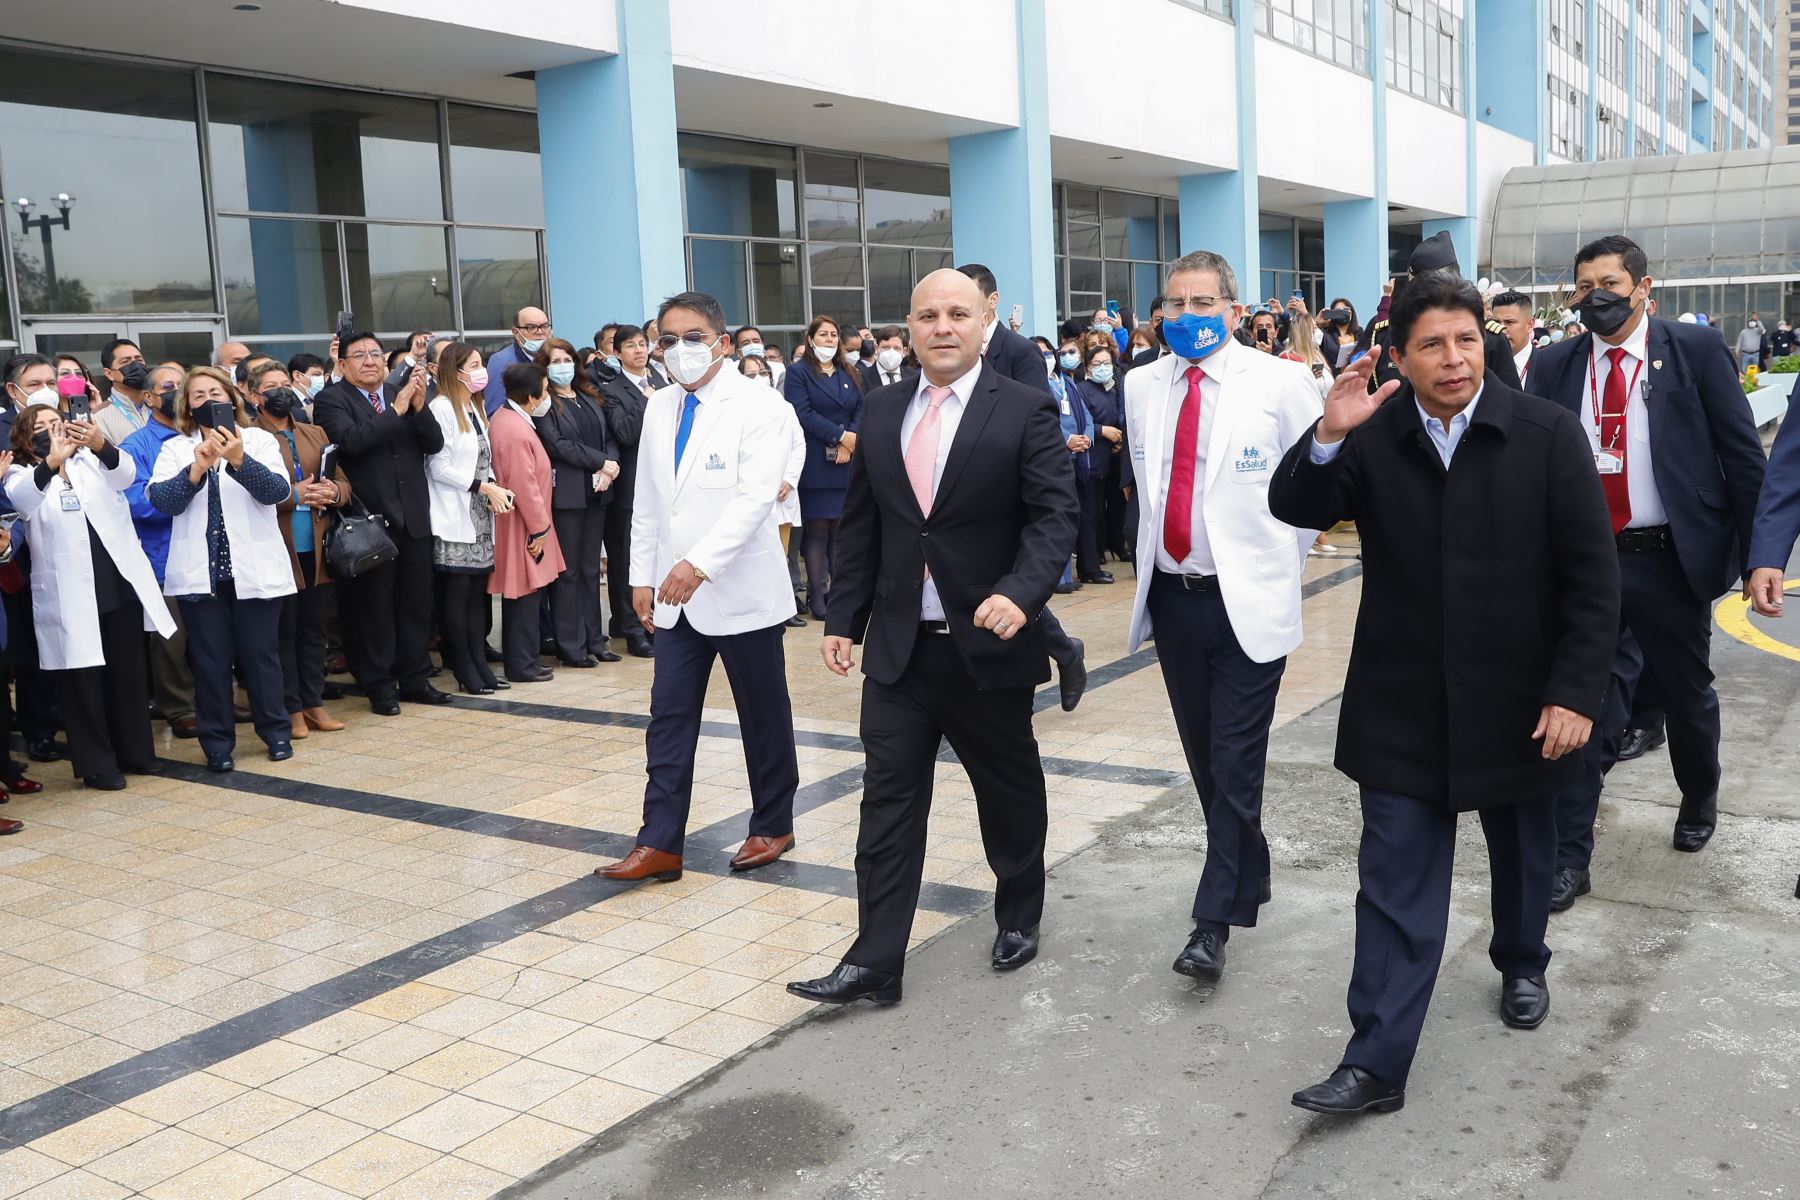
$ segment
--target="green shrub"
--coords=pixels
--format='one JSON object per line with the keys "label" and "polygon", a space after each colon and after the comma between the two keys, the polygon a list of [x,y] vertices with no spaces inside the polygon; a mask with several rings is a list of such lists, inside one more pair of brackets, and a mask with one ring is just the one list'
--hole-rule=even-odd
{"label": "green shrub", "polygon": [[1800,354],[1793,354],[1772,359],[1766,373],[1800,373]]}

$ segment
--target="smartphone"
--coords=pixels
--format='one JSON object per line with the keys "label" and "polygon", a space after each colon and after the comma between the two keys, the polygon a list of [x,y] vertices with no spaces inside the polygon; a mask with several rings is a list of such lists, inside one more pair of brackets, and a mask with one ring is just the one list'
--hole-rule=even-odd
{"label": "smartphone", "polygon": [[57,378],[57,391],[68,403],[69,419],[86,419],[90,412],[90,397],[85,379],[78,375],[68,375]]}
{"label": "smartphone", "polygon": [[333,443],[329,443],[321,449],[318,481],[322,482],[334,480],[338,447]]}
{"label": "smartphone", "polygon": [[1115,300],[1108,300],[1105,305],[1107,312],[1116,320],[1119,318],[1120,308],[1119,302]]}
{"label": "smartphone", "polygon": [[1291,299],[1296,300],[1303,300],[1303,293],[1300,289],[1296,289],[1291,292]]}
{"label": "smartphone", "polygon": [[1022,304],[1016,304],[1012,305],[1011,314],[1011,323],[1015,325],[1022,325],[1024,312]]}
{"label": "smartphone", "polygon": [[339,310],[336,315],[336,334],[339,344],[339,350],[340,356],[347,348],[344,344],[354,329],[354,319],[353,312],[349,310]]}

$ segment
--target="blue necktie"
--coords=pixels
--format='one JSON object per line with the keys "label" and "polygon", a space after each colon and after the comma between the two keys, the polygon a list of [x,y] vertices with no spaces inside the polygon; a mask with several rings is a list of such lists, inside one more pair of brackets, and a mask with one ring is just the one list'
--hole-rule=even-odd
{"label": "blue necktie", "polygon": [[690,435],[699,401],[695,393],[690,392],[685,395],[684,405],[678,427],[675,445],[675,466],[678,471]]}

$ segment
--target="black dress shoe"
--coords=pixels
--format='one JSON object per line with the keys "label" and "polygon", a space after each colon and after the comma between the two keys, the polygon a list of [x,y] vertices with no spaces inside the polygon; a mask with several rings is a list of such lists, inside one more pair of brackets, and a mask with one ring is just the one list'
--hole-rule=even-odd
{"label": "black dress shoe", "polygon": [[1550,1000],[1546,981],[1543,976],[1525,978],[1512,978],[1504,980],[1501,994],[1500,1014],[1503,1021],[1508,1027],[1524,1030],[1534,1029],[1543,1023],[1549,1012]]}
{"label": "black dress shoe", "polygon": [[321,696],[326,700],[342,700],[346,694],[345,689],[340,685],[328,682],[323,685]]}
{"label": "black dress shoe", "polygon": [[1091,574],[1080,576],[1081,583],[1102,584],[1100,585],[1111,584],[1115,582],[1115,578],[1111,573],[1104,571]]}
{"label": "black dress shoe", "polygon": [[123,790],[127,785],[127,781],[122,773],[116,771],[108,773],[86,777],[83,781],[83,785],[91,789],[112,791]]}
{"label": "black dress shoe", "polygon": [[889,1006],[899,1002],[902,995],[901,976],[844,963],[839,965],[830,975],[809,981],[794,981],[786,985],[786,992],[802,998],[822,1003],[847,1004],[866,999],[878,1007]]}
{"label": "black dress shoe", "polygon": [[1071,594],[1077,589],[1077,584],[1070,582],[1067,583],[1059,582],[1053,586],[1053,593],[1061,595]]}
{"label": "black dress shoe", "polygon": [[539,653],[541,657],[556,656],[559,652],[559,648],[553,636],[545,636],[540,639],[540,649]]}
{"label": "black dress shoe", "polygon": [[592,656],[600,663],[613,663],[621,661],[621,656],[602,643],[599,647],[592,652]]}
{"label": "black dress shoe", "polygon": [[1074,711],[1086,688],[1088,675],[1084,660],[1085,646],[1081,639],[1072,639],[1075,650],[1074,656],[1070,661],[1058,664],[1059,686],[1061,707],[1064,712]]}
{"label": "black dress shoe", "polygon": [[993,945],[991,964],[996,971],[1016,970],[1036,957],[1039,946],[1038,929],[1034,927],[1023,931],[1000,930]]}
{"label": "black dress shoe", "polygon": [[630,656],[640,658],[654,658],[654,652],[653,645],[648,637],[641,633],[636,635],[628,635],[626,639],[627,647],[627,652]]}
{"label": "black dress shoe", "polygon": [[434,705],[442,705],[452,703],[454,698],[448,693],[442,691],[431,685],[427,684],[421,688],[402,693],[401,699],[411,703]]}
{"label": "black dress shoe", "polygon": [[554,677],[554,672],[549,669],[540,666],[535,672],[520,674],[508,673],[506,678],[513,683],[537,683],[551,681]]}
{"label": "black dress shoe", "polygon": [[489,644],[484,643],[484,658],[487,663],[492,664],[498,664],[503,662],[504,658],[500,651],[496,650]]}
{"label": "black dress shoe", "polygon": [[1577,897],[1591,893],[1590,873],[1585,869],[1563,867],[1558,869],[1554,878],[1550,900],[1550,908],[1554,913],[1570,909]]}
{"label": "black dress shoe", "polygon": [[28,742],[27,752],[30,759],[41,762],[51,762],[62,758],[62,752],[52,737]]}
{"label": "black dress shoe", "polygon": [[797,614],[785,621],[785,625],[790,628],[805,628],[808,623],[803,616]]}
{"label": "black dress shoe", "polygon": [[1354,1115],[1366,1112],[1389,1113],[1400,1110],[1404,1104],[1404,1091],[1387,1084],[1360,1068],[1352,1066],[1340,1066],[1327,1080],[1292,1094],[1292,1103],[1297,1107],[1329,1115]]}
{"label": "black dress shoe", "polygon": [[395,716],[400,714],[400,705],[397,697],[392,696],[371,697],[370,702],[371,709],[376,715],[389,716]]}
{"label": "black dress shoe", "polygon": [[559,656],[558,661],[561,666],[577,669],[590,669],[599,666],[599,659],[588,656],[576,659]]}
{"label": "black dress shoe", "polygon": [[490,695],[494,694],[495,688],[487,686],[486,684],[482,684],[474,687],[463,685],[459,688],[464,694],[477,696]]}
{"label": "black dress shoe", "polygon": [[1626,731],[1617,756],[1617,761],[1627,761],[1638,758],[1647,752],[1663,746],[1666,742],[1666,729],[1660,728],[1654,731],[1631,728]]}
{"label": "black dress shoe", "polygon": [[1259,893],[1259,905],[1271,903],[1272,898],[1272,881],[1271,876],[1265,875],[1261,881]]}
{"label": "black dress shoe", "polygon": [[502,690],[510,690],[511,684],[505,680],[496,678],[491,682],[491,690],[497,691]]}
{"label": "black dress shoe", "polygon": [[222,755],[216,757],[208,756],[206,762],[207,770],[214,773],[227,773],[235,770],[235,763],[229,755]]}
{"label": "black dress shoe", "polygon": [[1198,927],[1192,933],[1184,950],[1173,963],[1173,970],[1187,976],[1215,982],[1221,977],[1226,956],[1224,940],[1212,928]]}
{"label": "black dress shoe", "polygon": [[1673,847],[1678,851],[1690,853],[1697,852],[1707,845],[1715,830],[1717,817],[1717,792],[1696,801],[1684,796],[1678,813],[1673,835]]}
{"label": "black dress shoe", "polygon": [[270,761],[284,761],[292,758],[294,753],[291,741],[276,741],[269,745],[267,753]]}

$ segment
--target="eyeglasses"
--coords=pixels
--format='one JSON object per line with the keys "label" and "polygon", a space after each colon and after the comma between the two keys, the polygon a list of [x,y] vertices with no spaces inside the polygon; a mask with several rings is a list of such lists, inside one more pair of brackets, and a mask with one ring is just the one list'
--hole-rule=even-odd
{"label": "eyeglasses", "polygon": [[386,357],[385,352],[378,350],[372,351],[357,351],[345,355],[345,360],[350,362],[371,361],[385,361]]}
{"label": "eyeglasses", "polygon": [[551,323],[546,322],[519,326],[522,331],[528,334],[541,336],[549,334],[553,327]]}
{"label": "eyeglasses", "polygon": [[1209,312],[1222,303],[1229,303],[1235,298],[1214,296],[1197,295],[1183,299],[1171,297],[1165,299],[1162,310],[1165,315],[1171,317],[1178,317],[1185,312],[1193,312],[1197,314]]}
{"label": "eyeglasses", "polygon": [[656,340],[655,345],[666,353],[680,342],[699,347],[708,347],[719,339],[720,334],[709,334],[703,331],[696,330],[680,336],[669,334],[663,334]]}

